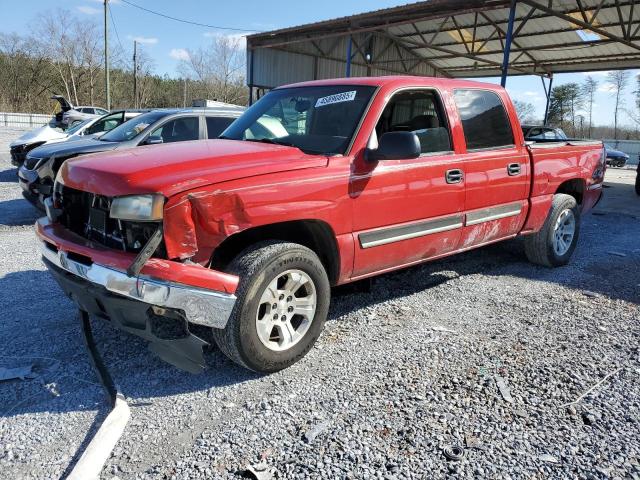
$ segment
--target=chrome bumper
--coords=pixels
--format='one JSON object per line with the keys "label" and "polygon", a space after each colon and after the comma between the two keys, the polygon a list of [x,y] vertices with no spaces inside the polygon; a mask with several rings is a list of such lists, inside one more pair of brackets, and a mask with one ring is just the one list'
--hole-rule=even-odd
{"label": "chrome bumper", "polygon": [[131,277],[123,272],[97,264],[86,265],[75,261],[69,258],[66,253],[61,251],[55,252],[43,242],[42,249],[42,256],[56,266],[93,284],[101,286],[110,292],[158,307],[180,310],[184,312],[187,320],[192,323],[215,328],[225,328],[234,306],[236,299],[235,295],[152,279],[143,276]]}

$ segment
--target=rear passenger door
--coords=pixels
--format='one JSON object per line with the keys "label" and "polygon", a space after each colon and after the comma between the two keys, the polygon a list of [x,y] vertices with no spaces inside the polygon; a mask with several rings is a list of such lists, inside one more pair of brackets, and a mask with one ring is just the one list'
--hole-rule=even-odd
{"label": "rear passenger door", "polygon": [[149,143],[155,143],[161,140],[159,143],[170,143],[183,141],[198,140],[200,137],[200,116],[183,116],[174,118],[157,127],[150,133],[149,138],[153,141]]}
{"label": "rear passenger door", "polygon": [[235,118],[215,116],[206,116],[206,124],[207,134],[205,138],[211,139],[215,139],[219,137],[222,132],[235,120]]}
{"label": "rear passenger door", "polygon": [[462,229],[465,191],[462,159],[453,152],[450,130],[439,93],[432,89],[413,89],[401,91],[392,96],[384,110],[372,135],[374,144],[385,133],[395,131],[412,131],[419,137],[422,155],[413,159],[379,161],[367,176],[352,178],[352,195],[354,199],[354,228],[357,238],[354,273],[356,277],[416,263],[453,251],[457,248]]}
{"label": "rear passenger door", "polygon": [[465,248],[486,243],[515,234],[520,230],[525,219],[528,207],[529,156],[522,142],[513,133],[520,127],[513,122],[507,112],[502,98],[494,91],[478,89],[455,89],[454,99],[463,128],[466,150],[463,167],[466,179],[465,222],[460,248]]}

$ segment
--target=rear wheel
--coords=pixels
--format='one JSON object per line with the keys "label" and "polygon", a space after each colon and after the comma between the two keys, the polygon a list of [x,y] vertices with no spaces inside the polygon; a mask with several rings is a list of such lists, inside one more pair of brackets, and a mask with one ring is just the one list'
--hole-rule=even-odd
{"label": "rear wheel", "polygon": [[574,197],[564,194],[556,194],[553,199],[550,211],[541,230],[534,234],[525,237],[525,253],[530,261],[543,266],[554,267],[565,265],[569,262],[578,241],[580,226],[580,214],[579,207]]}
{"label": "rear wheel", "polygon": [[302,245],[283,242],[264,242],[250,247],[233,260],[228,269],[230,273],[238,274],[241,279],[236,292],[237,300],[234,309],[225,329],[213,329],[213,335],[217,345],[230,359],[251,370],[266,373],[278,371],[291,365],[303,357],[312,347],[323,329],[330,302],[330,286],[325,269],[315,253]]}

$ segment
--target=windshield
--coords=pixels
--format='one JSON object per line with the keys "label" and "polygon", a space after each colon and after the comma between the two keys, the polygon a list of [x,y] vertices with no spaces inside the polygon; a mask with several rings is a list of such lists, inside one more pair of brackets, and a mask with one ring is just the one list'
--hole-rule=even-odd
{"label": "windshield", "polygon": [[130,140],[145,131],[156,121],[170,114],[172,112],[158,111],[153,111],[137,116],[132,119],[125,122],[100,137],[98,140],[112,142],[121,142]]}
{"label": "windshield", "polygon": [[81,129],[87,125],[89,123],[93,121],[93,119],[90,119],[77,123],[71,127],[67,129],[65,133],[69,135],[72,135],[76,133]]}
{"label": "windshield", "polygon": [[332,85],[289,88],[273,90],[246,111],[243,115],[224,131],[220,138],[271,143],[293,146],[307,153],[330,155],[345,153],[376,87],[351,85],[345,86]]}

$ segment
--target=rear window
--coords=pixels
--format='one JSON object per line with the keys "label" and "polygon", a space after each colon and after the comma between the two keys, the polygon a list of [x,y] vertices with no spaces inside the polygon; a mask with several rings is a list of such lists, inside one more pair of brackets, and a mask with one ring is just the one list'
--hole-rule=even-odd
{"label": "rear window", "polygon": [[494,148],[514,145],[513,132],[506,111],[498,95],[494,92],[481,90],[456,90],[454,94],[455,102],[462,121],[466,144],[468,150]]}

